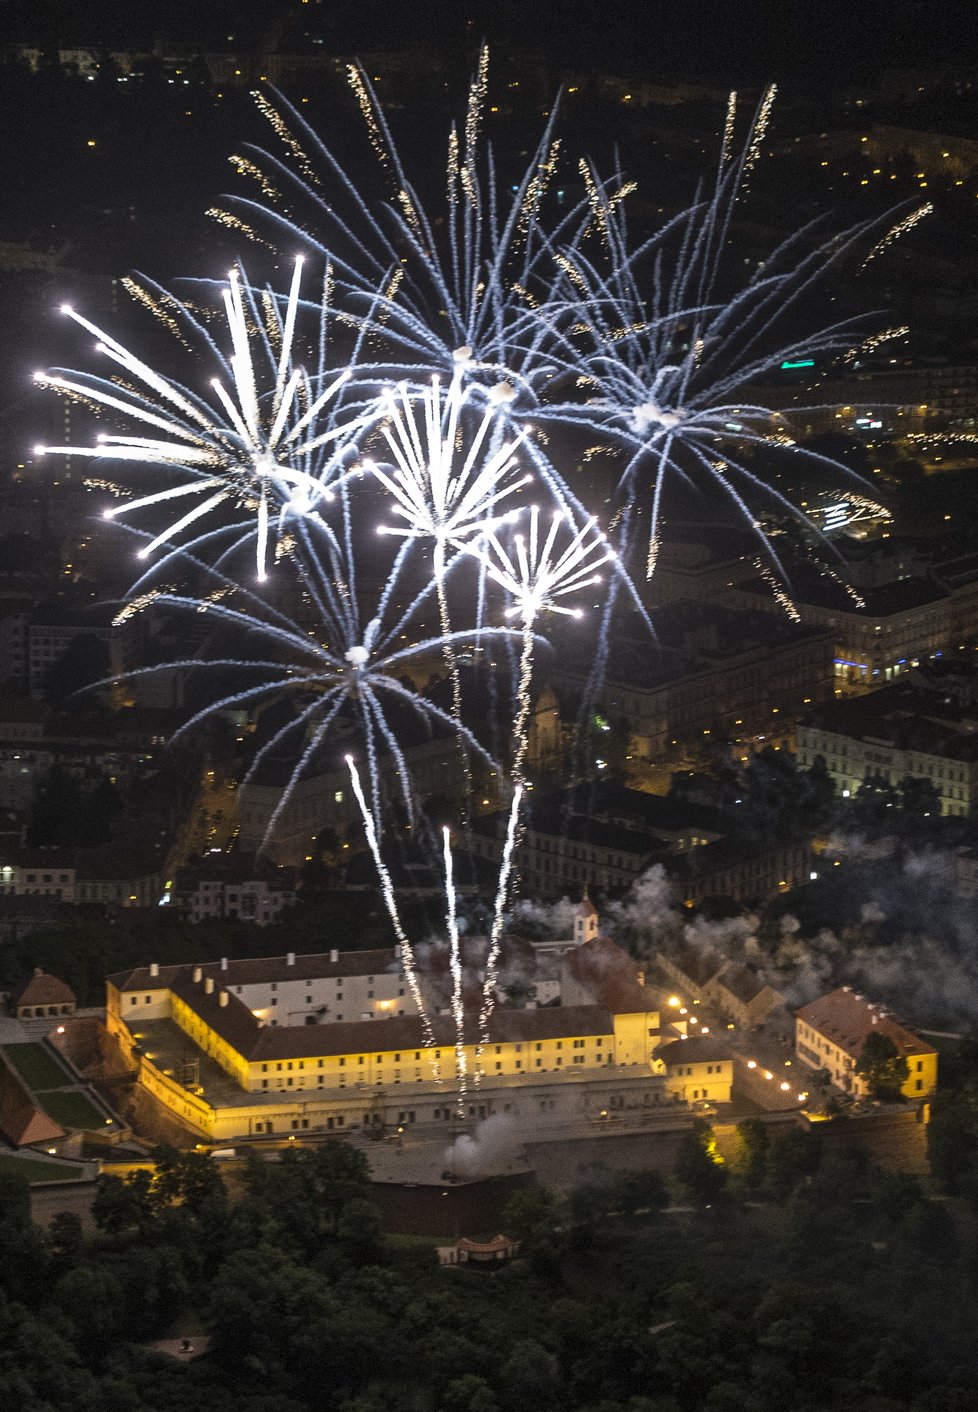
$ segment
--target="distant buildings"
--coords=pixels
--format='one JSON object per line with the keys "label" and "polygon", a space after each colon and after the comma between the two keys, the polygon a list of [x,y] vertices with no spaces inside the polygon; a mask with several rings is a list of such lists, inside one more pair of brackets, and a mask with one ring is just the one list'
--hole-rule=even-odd
{"label": "distant buildings", "polygon": [[897,787],[905,777],[927,780],[934,786],[943,815],[969,817],[978,801],[978,715],[964,713],[949,698],[916,689],[910,682],[885,688],[879,692],[826,705],[797,731],[797,756],[800,767],[808,767],[821,756],[840,794],[853,796],[869,778]]}
{"label": "distant buildings", "polygon": [[19,849],[6,852],[0,858],[0,896],[46,898],[61,903],[90,903],[130,908],[155,906],[163,894],[165,859],[153,845],[108,844],[94,849]]}
{"label": "distant buildings", "polygon": [[[819,571],[817,566],[801,563],[792,572],[792,599],[803,623],[828,634],[832,643],[835,684],[840,690],[865,690],[886,685],[930,658],[957,651],[961,646],[978,639],[978,557],[972,555],[966,560],[949,561],[925,576],[906,577],[857,593],[850,593],[839,580]],[[734,601],[775,615],[781,611],[765,582],[759,579],[733,587],[730,594]]]}
{"label": "distant buildings", "polygon": [[906,1059],[910,1073],[900,1089],[906,1098],[920,1099],[930,1097],[937,1088],[938,1055],[934,1047],[904,1027],[883,1007],[854,992],[850,986],[844,986],[799,1009],[796,1014],[795,1051],[799,1060],[812,1070],[826,1069],[836,1086],[855,1096],[864,1096],[869,1092],[867,1082],[855,1072],[867,1038],[874,1032],[884,1035],[893,1042],[898,1055]]}
{"label": "distant buildings", "polygon": [[[725,567],[721,579],[712,577],[704,563],[700,590],[723,597],[726,603],[679,601],[652,610],[658,646],[653,654],[645,642],[619,641],[601,690],[599,710],[613,723],[621,723],[629,734],[629,754],[638,762],[677,758],[715,736],[719,741],[776,736],[812,704],[832,695],[832,637],[818,624],[802,627],[744,610],[745,606],[760,607],[741,592],[734,611]],[[587,667],[568,664],[553,672],[556,685],[565,691],[581,691],[587,676]],[[670,557],[674,580],[681,560]],[[756,549],[747,564],[752,575]],[[689,566],[698,579],[696,563]]]}
{"label": "distant buildings", "polygon": [[179,869],[166,895],[169,905],[195,923],[216,918],[236,918],[265,926],[277,920],[281,913],[296,903],[297,872],[293,869],[280,869],[251,854],[237,852],[229,854],[217,852],[205,855],[199,862]]}
{"label": "distant buildings", "polygon": [[[648,794],[603,781],[550,799],[535,794],[518,846],[517,862],[528,893],[541,898],[558,897],[586,886],[602,892],[623,891],[656,863],[664,868],[677,901],[693,906],[709,896],[725,896],[741,901],[771,896],[810,880],[811,856],[807,840],[789,840],[769,845],[750,845],[736,838],[709,808]],[[475,856],[498,865],[504,846],[506,819],[502,813],[473,819],[470,846]]]}

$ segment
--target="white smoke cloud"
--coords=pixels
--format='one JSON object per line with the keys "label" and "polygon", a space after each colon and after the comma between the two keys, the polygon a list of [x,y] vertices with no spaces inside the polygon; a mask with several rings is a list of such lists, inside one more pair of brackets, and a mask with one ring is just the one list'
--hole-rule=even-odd
{"label": "white smoke cloud", "polygon": [[472,1134],[461,1134],[444,1153],[445,1169],[460,1177],[467,1179],[498,1174],[506,1171],[519,1160],[525,1138],[520,1124],[509,1114],[494,1114],[479,1123]]}
{"label": "white smoke cloud", "polygon": [[[854,835],[834,838],[827,853],[837,852],[848,866],[840,876],[851,889],[851,919],[836,930],[823,926],[807,936],[800,918],[788,913],[761,925],[751,913],[714,921],[701,916],[692,918],[676,903],[666,871],[658,864],[639,878],[622,900],[609,903],[601,912],[601,929],[640,960],[653,960],[658,950],[670,955],[683,945],[712,950],[750,964],[795,1007],[846,983],[890,1006],[912,1023],[978,1025],[978,906],[954,893],[955,854],[935,848],[911,849],[894,837],[870,841]],[[524,903],[517,908],[511,925],[518,932],[521,918],[556,936],[571,936],[574,904],[566,898],[550,907]]]}

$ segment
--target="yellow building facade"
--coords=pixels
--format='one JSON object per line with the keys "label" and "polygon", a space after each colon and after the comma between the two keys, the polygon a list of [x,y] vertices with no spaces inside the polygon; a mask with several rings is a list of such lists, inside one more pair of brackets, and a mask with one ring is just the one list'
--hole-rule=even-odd
{"label": "yellow building facade", "polygon": [[[471,1015],[459,1052],[453,1016],[432,1015],[435,1045],[425,1047],[418,1015],[339,1023],[269,1025],[222,984],[218,966],[149,967],[108,979],[107,1022],[138,1069],[140,1082],[189,1126],[217,1142],[243,1135],[445,1121],[455,1116],[455,1065],[482,1077],[468,1116],[482,1118],[495,1111],[594,1120],[611,1112],[652,1111],[669,1103],[665,1068],[655,1054],[663,1038],[658,1010],[615,1012],[601,1005],[567,1005],[518,1010],[498,1006],[492,1015],[488,1043],[480,1046],[476,1015]],[[199,1052],[198,1083],[179,1077],[188,1046],[181,1035]],[[160,1053],[169,1032],[170,1060]],[[205,1073],[208,1059],[220,1072]]]}

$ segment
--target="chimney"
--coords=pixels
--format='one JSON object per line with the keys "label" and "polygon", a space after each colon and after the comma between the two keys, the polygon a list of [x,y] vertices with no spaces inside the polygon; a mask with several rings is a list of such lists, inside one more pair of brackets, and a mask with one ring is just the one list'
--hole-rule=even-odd
{"label": "chimney", "polygon": [[204,985],[206,995],[213,993],[214,987],[214,981],[212,977],[208,976],[205,980]]}
{"label": "chimney", "polygon": [[636,979],[639,986],[644,987],[646,980],[646,974],[643,969],[639,969],[636,974]]}
{"label": "chimney", "polygon": [[394,947],[394,954],[395,958],[400,959],[402,954],[402,948],[400,943],[396,943]]}
{"label": "chimney", "polygon": [[296,954],[293,952],[288,952],[286,958],[286,962],[287,966],[291,967],[295,965]]}
{"label": "chimney", "polygon": [[149,966],[149,973],[150,977],[155,978],[159,976],[159,964],[153,961]]}
{"label": "chimney", "polygon": [[329,958],[331,963],[334,964],[338,963],[338,949],[331,949],[329,953]]}
{"label": "chimney", "polygon": [[222,989],[219,994],[219,1005],[225,1008],[228,1004],[228,992]]}
{"label": "chimney", "polygon": [[220,960],[220,969],[223,971],[227,971],[228,967],[228,958],[223,956]]}
{"label": "chimney", "polygon": [[194,983],[199,984],[202,979],[202,969],[200,965],[193,967],[192,978]]}

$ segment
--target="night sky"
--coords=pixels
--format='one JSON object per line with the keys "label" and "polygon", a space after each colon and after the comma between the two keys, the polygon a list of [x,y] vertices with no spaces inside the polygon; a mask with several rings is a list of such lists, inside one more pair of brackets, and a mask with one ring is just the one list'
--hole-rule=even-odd
{"label": "night sky", "polygon": [[157,3],[99,0],[81,4],[66,0],[6,0],[0,20],[0,39],[7,41],[46,35],[67,44],[77,39],[113,46],[150,44],[155,34],[198,34],[210,45],[225,41],[229,32],[246,41],[284,21],[298,32],[315,30],[341,51],[464,43],[482,37],[512,48],[543,50],[558,62],[587,65],[601,63],[654,76],[663,73],[710,77],[725,82],[756,82],[772,77],[800,85],[825,79],[866,82],[887,68],[966,62],[966,40],[973,21],[973,7],[964,0],[874,0],[779,3],[757,0],[738,5],[710,0],[644,0],[580,0],[566,7],[535,0],[479,0],[463,5],[457,0],[422,0],[409,6],[390,0],[363,0],[345,7],[330,0],[234,0],[210,0],[204,7],[186,0]]}

